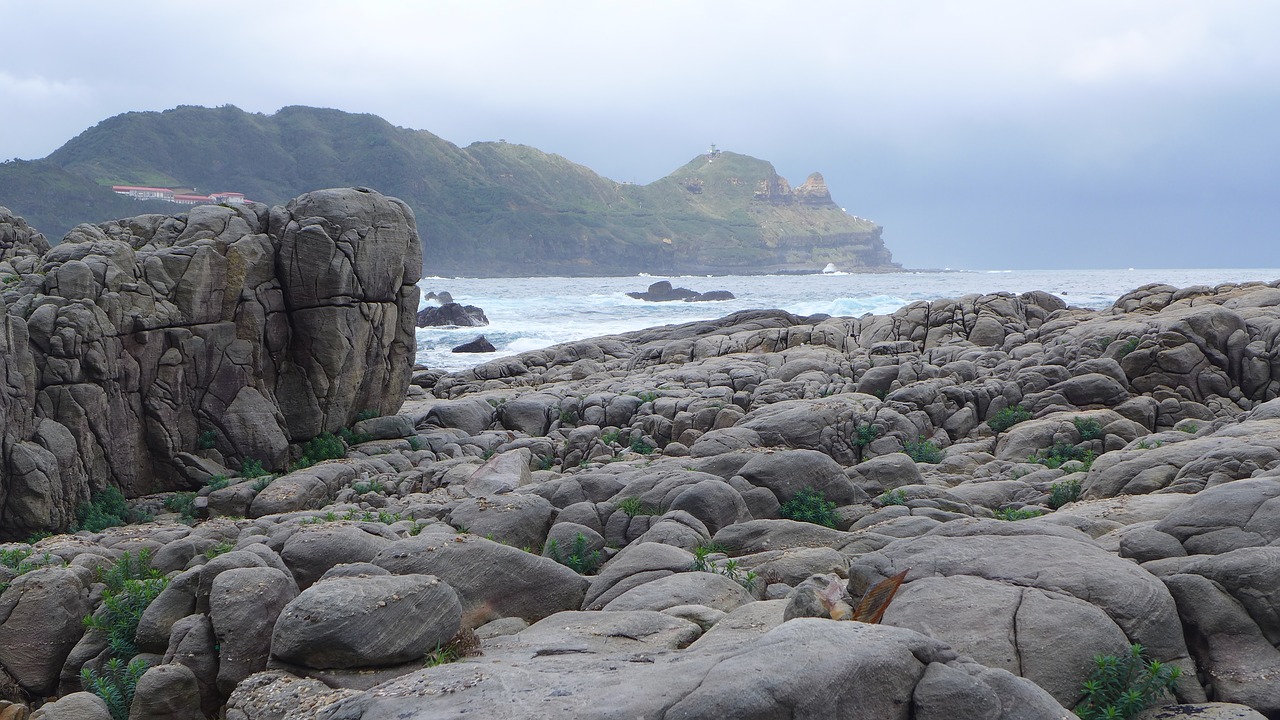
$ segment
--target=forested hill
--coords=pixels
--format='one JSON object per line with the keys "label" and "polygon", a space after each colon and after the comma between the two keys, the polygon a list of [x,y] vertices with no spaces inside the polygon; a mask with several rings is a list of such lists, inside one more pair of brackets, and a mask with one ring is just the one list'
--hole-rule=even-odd
{"label": "forested hill", "polygon": [[0,202],[55,241],[76,224],[150,212],[181,213],[184,207],[163,202],[139,202],[114,194],[111,185],[129,185],[192,189],[198,193],[234,191],[260,202],[278,204],[309,190],[339,186],[367,186],[403,199],[414,209],[424,242],[424,266],[429,273],[449,275],[588,275],[648,273],[758,272],[820,270],[829,262],[844,270],[892,265],[876,224],[842,212],[817,173],[793,189],[766,161],[728,152],[704,153],[666,177],[646,186],[616,183],[562,157],[519,144],[486,141],[461,148],[428,132],[396,127],[377,116],[306,107],[287,107],[271,115],[247,113],[233,106],[210,108],[186,106],[167,111],[128,113],[104,120],[42,160],[0,164]]}

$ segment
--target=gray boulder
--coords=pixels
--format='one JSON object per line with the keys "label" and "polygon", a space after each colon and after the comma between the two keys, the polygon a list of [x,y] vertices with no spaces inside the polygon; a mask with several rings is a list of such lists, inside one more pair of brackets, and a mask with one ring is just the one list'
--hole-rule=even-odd
{"label": "gray boulder", "polygon": [[435,577],[422,575],[389,575],[385,576],[335,578],[313,585],[290,602],[278,616],[271,638],[271,655],[288,663],[315,668],[344,668],[390,666],[419,659],[454,636],[461,626],[462,609],[454,590]]}
{"label": "gray boulder", "polygon": [[268,567],[231,568],[216,576],[209,597],[209,615],[219,644],[217,686],[222,695],[229,695],[238,683],[254,673],[266,669],[270,649],[272,629],[281,611],[297,594],[296,587],[282,571]]}
{"label": "gray boulder", "polygon": [[455,590],[462,605],[464,620],[469,626],[477,626],[495,618],[513,616],[536,621],[559,611],[580,608],[588,586],[588,580],[555,561],[472,535],[422,534],[386,546],[372,562],[396,574],[435,575]]}
{"label": "gray boulder", "polygon": [[87,572],[80,568],[82,574],[66,568],[50,567],[31,571],[17,578],[0,596],[0,665],[28,692],[34,695],[49,695],[54,693],[65,660],[84,633],[83,620],[92,610],[86,585]]}
{"label": "gray boulder", "polygon": [[195,676],[189,668],[180,664],[163,664],[149,668],[138,681],[129,711],[129,720],[202,720],[206,717],[201,708],[199,685]]}

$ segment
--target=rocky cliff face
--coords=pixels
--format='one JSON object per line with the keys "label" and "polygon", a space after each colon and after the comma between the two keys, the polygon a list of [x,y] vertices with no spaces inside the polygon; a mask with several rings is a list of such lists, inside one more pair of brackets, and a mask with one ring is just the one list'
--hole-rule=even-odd
{"label": "rocky cliff face", "polygon": [[181,487],[201,478],[197,450],[236,467],[250,457],[273,469],[287,462],[289,445],[349,424],[360,411],[394,412],[403,398],[414,353],[413,325],[422,251],[412,211],[402,202],[361,188],[306,193],[284,206],[205,206],[177,216],[150,215],[76,228],[53,250],[21,220],[0,207],[0,275],[4,313],[0,320],[0,378],[6,390],[0,404],[4,433],[0,485],[0,535],[14,537],[66,526],[91,491],[113,486],[133,495]]}

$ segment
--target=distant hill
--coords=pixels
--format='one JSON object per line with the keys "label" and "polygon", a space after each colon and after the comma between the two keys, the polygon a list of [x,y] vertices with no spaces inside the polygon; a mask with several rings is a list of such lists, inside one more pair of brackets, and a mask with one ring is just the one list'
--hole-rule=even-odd
{"label": "distant hill", "polygon": [[162,112],[125,113],[99,123],[42,160],[0,163],[0,202],[55,241],[76,224],[151,212],[180,213],[183,207],[157,201],[137,202],[112,193],[111,185],[138,185],[240,192],[257,201],[278,205],[308,190],[360,184],[403,199],[415,210],[424,243],[424,266],[428,273],[447,275],[591,275],[649,273],[743,273],[820,270],[829,262],[844,270],[893,266],[877,224],[845,214],[832,200],[819,174],[794,189],[765,161],[725,151],[700,155],[662,180],[642,186],[614,182],[564,158],[516,143],[475,143],[462,149],[428,132],[395,127],[377,116],[306,107],[286,107],[272,115],[247,113],[233,106],[210,108],[186,106]]}

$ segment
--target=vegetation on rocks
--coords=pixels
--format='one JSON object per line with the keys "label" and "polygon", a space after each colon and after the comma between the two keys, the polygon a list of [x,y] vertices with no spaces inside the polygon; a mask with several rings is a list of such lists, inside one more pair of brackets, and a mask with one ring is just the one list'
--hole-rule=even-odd
{"label": "vegetation on rocks", "polygon": [[81,505],[76,511],[76,528],[96,532],[100,532],[108,528],[149,521],[151,517],[130,507],[123,494],[117,488],[109,487],[92,494],[90,502]]}
{"label": "vegetation on rocks", "polygon": [[553,539],[548,541],[546,548],[549,557],[582,575],[592,575],[596,573],[602,561],[601,551],[590,549],[587,537],[581,533],[577,533],[574,538],[572,546],[565,551],[562,551],[557,540]]}
{"label": "vegetation on rocks", "polygon": [[836,503],[828,501],[822,491],[811,488],[800,489],[791,499],[781,505],[780,514],[783,518],[835,528],[837,519],[835,513]]}
{"label": "vegetation on rocks", "polygon": [[991,418],[986,421],[991,430],[997,433],[1003,432],[1017,424],[1031,419],[1031,412],[1021,405],[1015,405],[1004,408],[998,412]]}
{"label": "vegetation on rocks", "polygon": [[1132,644],[1125,656],[1101,655],[1094,658],[1094,669],[1081,688],[1086,698],[1075,709],[1076,715],[1084,720],[1106,720],[1131,718],[1151,706],[1154,702],[1170,693],[1181,674],[1180,668],[1147,658],[1141,644]]}
{"label": "vegetation on rocks", "polygon": [[903,450],[913,461],[921,463],[936,464],[941,462],[944,456],[943,452],[933,441],[919,437],[916,441],[905,441]]}
{"label": "vegetation on rocks", "polygon": [[167,586],[168,580],[151,565],[151,552],[144,548],[136,554],[125,552],[116,562],[99,573],[99,579],[105,586],[99,611],[84,618],[86,628],[100,631],[105,635],[110,656],[100,672],[87,667],[81,670],[82,687],[102,698],[115,720],[127,720],[138,680],[148,667],[145,661],[136,658],[139,652],[135,639],[140,618],[148,606]]}

